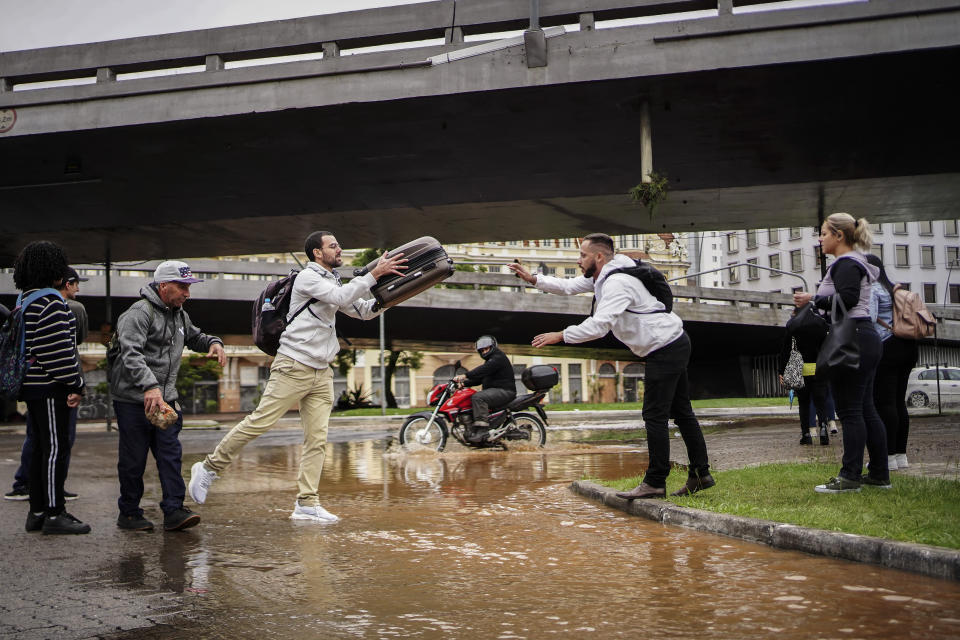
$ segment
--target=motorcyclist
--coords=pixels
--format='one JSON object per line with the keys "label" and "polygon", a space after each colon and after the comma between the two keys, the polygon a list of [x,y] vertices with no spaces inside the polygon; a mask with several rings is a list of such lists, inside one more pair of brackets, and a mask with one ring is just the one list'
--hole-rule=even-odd
{"label": "motorcyclist", "polygon": [[491,409],[499,409],[510,403],[516,396],[516,387],[513,368],[507,357],[498,347],[495,337],[484,334],[478,338],[475,344],[476,350],[485,362],[479,366],[453,378],[464,386],[474,386],[482,384],[482,390],[471,396],[473,422],[466,435],[469,442],[480,443],[486,438],[489,427],[489,413]]}

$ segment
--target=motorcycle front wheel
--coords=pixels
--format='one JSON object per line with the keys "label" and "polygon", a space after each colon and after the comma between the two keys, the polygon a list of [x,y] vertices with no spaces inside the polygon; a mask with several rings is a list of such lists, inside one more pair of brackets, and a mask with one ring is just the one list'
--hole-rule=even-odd
{"label": "motorcycle front wheel", "polygon": [[515,413],[512,417],[512,427],[511,431],[515,430],[524,436],[523,439],[515,437],[507,439],[512,440],[516,440],[520,442],[528,442],[537,447],[544,447],[546,440],[546,431],[544,425],[538,416],[528,413]]}
{"label": "motorcycle front wheel", "polygon": [[402,446],[409,451],[428,450],[443,451],[448,437],[448,430],[444,420],[437,415],[432,424],[427,427],[430,420],[430,414],[416,414],[409,417],[400,428],[399,441]]}

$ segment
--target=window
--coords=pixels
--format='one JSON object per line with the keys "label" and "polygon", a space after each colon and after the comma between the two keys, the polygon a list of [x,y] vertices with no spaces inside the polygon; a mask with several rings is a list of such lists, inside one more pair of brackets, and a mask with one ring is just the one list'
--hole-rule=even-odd
{"label": "window", "polygon": [[949,302],[952,304],[960,304],[960,284],[949,284]]}
{"label": "window", "polygon": [[577,275],[577,268],[564,267],[564,273],[565,277],[569,278],[578,276]]}
{"label": "window", "polygon": [[758,244],[757,231],[755,230],[746,230],[746,249],[753,249],[757,248]]}
{"label": "window", "polygon": [[568,369],[567,373],[569,400],[571,402],[582,402],[583,400],[581,392],[582,384],[581,365],[571,363],[567,365]]}
{"label": "window", "polygon": [[883,244],[873,244],[871,248],[871,252],[879,258],[882,263],[884,259]]}
{"label": "window", "polygon": [[912,284],[908,282],[902,282],[898,284],[900,284],[902,289],[909,291],[912,289]]}
{"label": "window", "polygon": [[958,236],[958,227],[957,220],[945,220],[944,223],[944,236]]}
{"label": "window", "polygon": [[791,240],[798,239],[802,237],[802,228],[798,227],[791,227],[789,233],[789,237]]}
{"label": "window", "polygon": [[570,238],[565,238],[561,240],[561,246],[564,248],[572,248],[573,246],[573,240]]}
{"label": "window", "polygon": [[803,272],[803,264],[802,253],[800,249],[796,249],[791,251],[790,250],[791,271],[796,272]]}
{"label": "window", "polygon": [[815,260],[815,268],[820,269],[821,267],[821,262],[823,257],[822,250],[821,246],[818,244],[813,246],[813,253]]}
{"label": "window", "polygon": [[872,233],[879,234],[883,232],[883,225],[880,223],[872,223],[868,225]]}
{"label": "window", "polygon": [[960,259],[960,247],[952,246],[947,246],[945,249],[946,265],[948,268],[952,266],[955,268],[960,267],[960,263],[958,263],[958,259]]}
{"label": "window", "polygon": [[489,273],[500,273],[502,268],[498,265],[493,265],[489,267]]}
{"label": "window", "polygon": [[747,260],[748,265],[747,272],[749,280],[759,280],[759,269],[753,265],[758,265],[758,258],[754,257]]}
{"label": "window", "polygon": [[923,283],[923,292],[924,302],[927,303],[932,304],[937,302],[936,297],[936,293],[937,289],[935,283]]}
{"label": "window", "polygon": [[738,251],[739,247],[738,237],[736,233],[728,233],[727,236],[727,247],[728,253],[735,253]]}
{"label": "window", "polygon": [[932,223],[931,221],[918,221],[918,231],[919,235],[933,235]]}
{"label": "window", "polygon": [[632,234],[630,237],[630,246],[633,248],[638,248],[640,247],[640,243],[639,236],[638,234]]}
{"label": "window", "polygon": [[[730,267],[728,270],[728,277],[729,283],[733,284],[735,283],[739,283],[740,279],[739,271],[739,267]],[[734,262],[729,264],[735,264]]]}
{"label": "window", "polygon": [[934,257],[934,247],[926,245],[920,247],[921,261],[921,267],[930,268],[934,267],[935,262]]}
{"label": "window", "polygon": [[779,243],[780,237],[779,229],[768,229],[768,243],[773,244]]}
{"label": "window", "polygon": [[[770,254],[768,258],[768,266],[774,269],[781,269],[780,253]],[[770,272],[770,277],[779,277],[781,274],[777,272]]]}
{"label": "window", "polygon": [[907,222],[898,222],[893,224],[893,232],[896,234],[907,234]]}
{"label": "window", "polygon": [[909,266],[909,249],[908,245],[895,245],[895,265],[898,267],[904,267]]}

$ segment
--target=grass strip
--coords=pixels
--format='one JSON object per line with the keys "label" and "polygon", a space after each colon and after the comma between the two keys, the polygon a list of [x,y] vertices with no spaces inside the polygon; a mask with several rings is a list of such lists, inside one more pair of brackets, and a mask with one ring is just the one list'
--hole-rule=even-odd
{"label": "grass strip", "polygon": [[[960,549],[960,465],[949,477],[936,478],[891,474],[892,489],[887,490],[864,487],[860,493],[836,494],[819,494],[814,491],[814,485],[822,484],[838,472],[837,464],[803,463],[777,463],[711,473],[718,483],[714,488],[686,497],[667,498],[677,505],[813,528]],[[630,490],[642,481],[642,476],[609,481],[593,480],[599,484],[621,490]],[[667,493],[680,489],[686,478],[683,471],[675,470],[668,478]]]}

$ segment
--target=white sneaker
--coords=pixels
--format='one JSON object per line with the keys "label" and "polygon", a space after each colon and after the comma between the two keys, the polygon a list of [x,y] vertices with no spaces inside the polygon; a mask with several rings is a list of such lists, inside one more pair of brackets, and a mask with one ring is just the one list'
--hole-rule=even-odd
{"label": "white sneaker", "polygon": [[219,477],[215,472],[207,470],[202,461],[194,464],[191,468],[191,477],[188,487],[188,491],[193,501],[198,504],[204,504],[207,493],[213,481]]}
{"label": "white sneaker", "polygon": [[895,455],[897,467],[900,469],[905,469],[909,467],[908,461],[905,453]]}
{"label": "white sneaker", "polygon": [[831,435],[836,434],[840,431],[839,430],[835,420],[830,420],[829,423],[828,421],[829,431]]}
{"label": "white sneaker", "polygon": [[296,520],[308,520],[325,523],[330,523],[337,522],[340,518],[325,510],[318,502],[305,506],[300,504],[299,501],[295,504],[295,508],[290,518]]}
{"label": "white sneaker", "polygon": [[895,471],[899,468],[898,464],[897,455],[888,455],[888,471]]}

